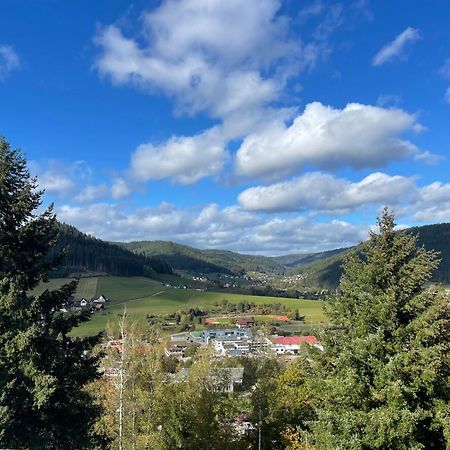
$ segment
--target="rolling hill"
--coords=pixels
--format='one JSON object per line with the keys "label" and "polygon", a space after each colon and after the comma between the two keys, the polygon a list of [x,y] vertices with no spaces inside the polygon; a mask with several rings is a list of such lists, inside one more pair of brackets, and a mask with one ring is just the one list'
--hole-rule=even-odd
{"label": "rolling hill", "polygon": [[121,276],[147,276],[152,277],[158,274],[172,273],[172,267],[156,257],[150,257],[136,254],[117,245],[103,241],[83,233],[72,226],[64,224],[58,224],[58,240],[49,253],[50,258],[65,252],[65,256],[61,260],[57,270],[50,274],[52,278],[68,276],[74,274],[80,275],[87,274],[105,274]]}
{"label": "rolling hill", "polygon": [[[334,288],[338,285],[342,271],[341,267],[345,256],[348,252],[361,250],[364,244],[346,249],[338,249],[317,253],[296,254],[274,257],[241,254],[231,251],[212,249],[202,250],[168,241],[139,241],[127,243],[109,243],[82,233],[72,226],[60,224],[60,236],[51,254],[57,254],[65,248],[67,253],[62,261],[59,269],[52,276],[65,276],[76,273],[100,273],[121,276],[145,276],[153,278],[160,274],[172,274],[172,269],[194,273],[214,273],[242,275],[251,272],[267,273],[274,276],[303,274],[304,285],[309,287]],[[439,268],[433,273],[433,282],[450,283],[450,223],[409,228],[398,232],[417,234],[419,245],[424,245],[426,249],[440,251],[441,262]]]}
{"label": "rolling hill", "polygon": [[296,268],[306,266],[314,263],[321,260],[326,259],[345,252],[349,248],[342,248],[338,249],[321,252],[315,253],[296,254],[286,255],[271,258],[286,268]]}
{"label": "rolling hill", "polygon": [[285,269],[283,265],[277,262],[274,258],[263,256],[247,255],[225,250],[216,250],[214,249],[202,250],[168,241],[138,241],[127,243],[120,243],[124,248],[139,254],[143,254],[147,256],[156,257],[169,264],[176,270],[184,270],[193,272],[235,274],[244,274],[251,271],[258,272],[265,272],[282,274]]}
{"label": "rolling hill", "polygon": [[[434,250],[440,253],[441,261],[439,267],[433,272],[432,281],[446,284],[450,283],[450,223],[443,223],[441,224],[427,225],[419,227],[414,227],[404,230],[398,231],[401,233],[410,233],[418,236],[418,245],[423,246],[428,250]],[[342,272],[342,265],[345,255],[349,252],[360,252],[365,244],[363,243],[355,247],[336,253],[307,265],[299,266],[288,271],[290,275],[304,274],[304,281],[306,286],[327,288],[337,288]]]}

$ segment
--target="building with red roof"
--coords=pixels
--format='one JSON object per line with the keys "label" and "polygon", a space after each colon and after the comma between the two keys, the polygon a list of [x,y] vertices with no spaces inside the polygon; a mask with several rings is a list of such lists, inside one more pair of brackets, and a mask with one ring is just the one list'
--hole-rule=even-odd
{"label": "building with red roof", "polygon": [[275,336],[271,338],[272,344],[271,349],[278,354],[284,354],[288,353],[292,354],[296,354],[299,352],[301,344],[306,344],[317,347],[321,349],[320,342],[315,336],[309,335],[307,336]]}

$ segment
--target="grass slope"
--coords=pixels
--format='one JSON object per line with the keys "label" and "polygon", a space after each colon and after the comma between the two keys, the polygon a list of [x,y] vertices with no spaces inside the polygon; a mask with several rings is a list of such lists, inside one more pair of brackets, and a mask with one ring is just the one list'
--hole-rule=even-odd
{"label": "grass slope", "polygon": [[300,312],[308,323],[316,323],[324,321],[325,317],[322,311],[322,302],[318,301],[255,296],[222,292],[197,291],[180,289],[167,288],[158,282],[144,278],[106,277],[99,277],[97,285],[97,294],[102,293],[111,299],[104,312],[95,314],[89,322],[82,325],[74,331],[73,335],[91,335],[104,329],[109,321],[115,321],[126,305],[131,320],[141,321],[145,322],[147,314],[152,314],[156,315],[169,313],[182,309],[197,306],[201,308],[211,307],[214,303],[225,299],[231,303],[238,303],[244,300],[259,304],[280,303],[290,308],[298,308]]}
{"label": "grass slope", "polygon": [[[98,295],[97,293],[98,291],[97,287],[99,278],[95,277],[90,278],[81,278],[79,281],[75,296],[82,298],[90,299]],[[60,288],[64,284],[72,280],[73,279],[61,278],[56,278],[54,279],[50,279],[48,283],[41,284],[35,288],[31,293],[35,295],[39,295],[45,291],[46,289],[51,290],[55,290]]]}

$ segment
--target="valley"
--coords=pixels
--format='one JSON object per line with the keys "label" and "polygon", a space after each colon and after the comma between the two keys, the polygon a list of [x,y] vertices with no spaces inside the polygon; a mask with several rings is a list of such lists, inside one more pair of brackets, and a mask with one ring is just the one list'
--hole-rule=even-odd
{"label": "valley", "polygon": [[[125,305],[131,320],[141,322],[145,322],[148,315],[162,315],[175,312],[178,310],[192,307],[205,308],[212,307],[215,302],[227,301],[235,304],[244,301],[262,305],[267,304],[278,303],[293,309],[299,309],[301,315],[305,317],[305,324],[319,324],[325,320],[322,308],[323,302],[315,300],[292,299],[275,297],[257,296],[220,291],[198,291],[190,289],[179,289],[166,287],[162,282],[142,277],[122,277],[102,276],[104,277],[81,278],[76,295],[80,297],[91,298],[103,295],[110,299],[104,311],[94,314],[89,322],[83,324],[74,330],[73,335],[92,335],[104,329],[109,321],[117,321],[117,316],[123,312]],[[50,289],[57,288],[70,279],[54,279],[45,285],[41,285],[35,293],[42,292],[45,288]]]}

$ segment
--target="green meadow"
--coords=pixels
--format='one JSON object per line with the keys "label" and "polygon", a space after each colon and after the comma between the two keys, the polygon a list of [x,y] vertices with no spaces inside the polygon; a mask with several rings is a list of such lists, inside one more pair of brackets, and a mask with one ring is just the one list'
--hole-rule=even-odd
{"label": "green meadow", "polygon": [[[202,308],[212,307],[215,302],[226,300],[231,303],[238,303],[244,300],[258,304],[280,303],[289,308],[299,309],[300,314],[304,316],[306,324],[317,324],[324,321],[325,317],[322,310],[323,302],[313,300],[293,299],[274,297],[266,297],[232,293],[224,291],[219,292],[169,288],[160,282],[142,277],[94,277],[80,279],[77,295],[89,298],[102,294],[111,300],[106,306],[105,311],[93,315],[91,320],[73,331],[72,335],[92,335],[104,329],[108,322],[117,321],[118,316],[126,308],[131,320],[145,322],[147,314],[157,315],[170,313],[178,310],[196,306]],[[39,287],[40,292],[45,288],[53,289],[59,287],[67,280],[58,279]]]}

